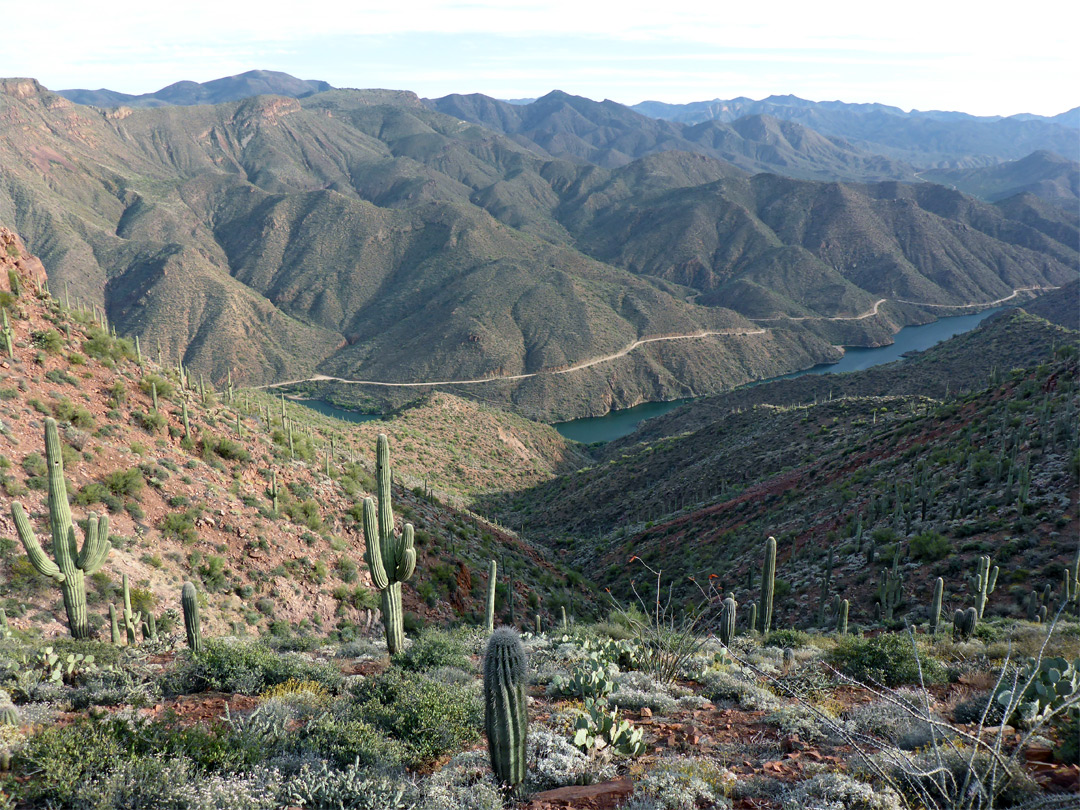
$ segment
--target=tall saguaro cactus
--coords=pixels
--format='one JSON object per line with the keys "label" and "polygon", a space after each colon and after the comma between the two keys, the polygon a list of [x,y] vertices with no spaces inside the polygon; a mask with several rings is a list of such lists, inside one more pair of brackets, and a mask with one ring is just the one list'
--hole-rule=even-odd
{"label": "tall saguaro cactus", "polygon": [[141,620],[142,616],[141,612],[132,610],[132,606],[128,579],[128,575],[124,573],[122,581],[124,605],[123,616],[128,646],[134,646],[137,641],[136,630]]}
{"label": "tall saguaro cactus", "polygon": [[991,567],[991,559],[988,555],[984,555],[979,558],[977,575],[969,579],[970,588],[975,598],[975,607],[978,619],[982,620],[988,596],[995,590],[999,570],[998,566]]}
{"label": "tall saguaro cactus", "polygon": [[517,632],[508,627],[501,627],[492,634],[483,659],[484,725],[492,768],[497,781],[515,791],[525,780],[527,736],[527,716],[525,690],[527,679],[527,667],[524,649]]}
{"label": "tall saguaro cactus", "polygon": [[488,635],[492,634],[494,630],[495,598],[495,594],[497,581],[496,577],[497,569],[496,561],[492,559],[489,564],[489,572],[487,590],[486,610],[485,617],[485,630]]}
{"label": "tall saguaro cactus", "polygon": [[765,558],[762,571],[761,594],[761,632],[766,635],[771,627],[772,621],[777,547],[775,538],[771,536],[767,538]]}
{"label": "tall saguaro cactus", "polygon": [[187,581],[182,588],[181,601],[187,641],[189,647],[193,653],[199,653],[202,648],[202,639],[197,594],[194,584]]}
{"label": "tall saguaro cactus", "polygon": [[936,635],[941,616],[944,584],[943,578],[938,577],[935,582],[929,621],[929,631],[931,636]]}
{"label": "tall saguaro cactus", "polygon": [[380,590],[382,613],[389,654],[395,654],[403,647],[404,639],[401,583],[409,579],[415,570],[416,554],[414,547],[414,527],[406,523],[400,535],[394,535],[394,522],[391,504],[391,480],[388,439],[384,434],[379,434],[377,441],[376,481],[377,485],[378,505],[369,497],[363,501],[363,526],[366,548],[364,558],[369,568],[373,584]]}
{"label": "tall saguaro cactus", "polygon": [[48,417],[45,421],[46,458],[48,469],[48,501],[55,562],[47,557],[40,546],[22,506],[17,502],[12,502],[12,513],[18,534],[32,565],[40,574],[51,578],[60,584],[70,632],[73,638],[82,639],[90,637],[86,606],[85,575],[94,573],[101,567],[111,548],[108,538],[108,517],[91,514],[81,550],[77,547],[76,536],[68,501],[56,420]]}
{"label": "tall saguaro cactus", "polygon": [[735,635],[735,629],[737,608],[737,604],[733,597],[729,596],[723,600],[720,616],[719,635],[721,641],[726,647],[730,644]]}

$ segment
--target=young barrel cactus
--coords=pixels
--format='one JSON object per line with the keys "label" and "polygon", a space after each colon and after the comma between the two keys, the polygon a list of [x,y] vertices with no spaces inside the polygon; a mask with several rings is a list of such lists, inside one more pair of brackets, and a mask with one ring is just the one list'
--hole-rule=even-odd
{"label": "young barrel cactus", "polygon": [[60,583],[70,632],[73,638],[85,639],[90,637],[86,605],[85,576],[96,572],[104,562],[111,548],[108,538],[108,518],[91,514],[82,548],[77,549],[76,534],[69,506],[59,437],[56,420],[50,417],[45,420],[45,438],[48,473],[48,504],[55,562],[47,557],[39,544],[21,504],[13,501],[11,509],[18,535],[34,568],[41,574]]}
{"label": "young barrel cactus", "polygon": [[527,721],[525,690],[527,679],[527,668],[524,648],[516,631],[508,627],[499,627],[490,637],[483,660],[483,682],[485,713],[484,727],[488,742],[490,760],[496,779],[516,793],[525,779],[526,759]]}
{"label": "young barrel cactus", "polygon": [[970,638],[974,631],[978,620],[977,608],[972,607],[965,610],[957,609],[954,613],[954,625],[953,636],[954,640],[964,640]]}
{"label": "young barrel cactus", "polygon": [[416,554],[414,547],[414,530],[412,524],[406,524],[400,535],[394,535],[394,522],[391,504],[391,480],[388,441],[384,434],[379,434],[377,441],[376,479],[378,494],[378,507],[370,497],[363,500],[363,525],[366,547],[364,558],[369,568],[373,584],[382,594],[381,606],[389,653],[393,655],[402,649],[404,643],[403,612],[401,594],[401,583],[409,579],[415,570]]}

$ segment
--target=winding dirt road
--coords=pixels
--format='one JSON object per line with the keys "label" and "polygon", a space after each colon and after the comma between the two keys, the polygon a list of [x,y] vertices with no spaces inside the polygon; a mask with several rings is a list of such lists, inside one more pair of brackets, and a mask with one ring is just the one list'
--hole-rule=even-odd
{"label": "winding dirt road", "polygon": [[[307,378],[277,382],[253,387],[255,389],[271,389],[309,382],[331,382],[399,388],[484,384],[499,381],[517,381],[545,375],[560,375],[578,371],[626,356],[642,345],[656,342],[693,339],[717,336],[740,337],[764,334],[769,331],[766,327],[754,330],[722,330],[716,331],[702,330],[694,333],[644,338],[634,341],[619,351],[606,355],[584,360],[563,368],[513,375],[498,375],[473,379],[428,381],[420,382],[392,382],[348,379],[324,375],[315,375]],[[995,301],[953,305],[934,304],[900,299],[881,298],[866,312],[851,316],[790,316],[782,315],[769,318],[747,319],[756,323],[781,320],[790,321],[820,320],[831,321],[856,321],[875,316],[879,313],[880,306],[890,300],[919,306],[952,309],[961,309],[975,307],[992,307],[1015,298],[1021,292],[1038,290],[1047,291],[1058,288],[1033,286],[1014,289],[1010,295]]]}

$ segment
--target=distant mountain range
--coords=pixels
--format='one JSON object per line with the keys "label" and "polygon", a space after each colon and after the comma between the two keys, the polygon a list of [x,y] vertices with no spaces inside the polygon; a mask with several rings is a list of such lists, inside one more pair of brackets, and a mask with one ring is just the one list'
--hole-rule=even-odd
{"label": "distant mountain range", "polygon": [[687,124],[712,121],[729,122],[751,115],[768,115],[778,119],[800,123],[826,136],[844,138],[855,146],[921,168],[967,168],[987,165],[1006,160],[1016,160],[1038,150],[1048,150],[1072,159],[1080,158],[1080,106],[1053,117],[1026,115],[1006,117],[979,117],[957,112],[905,112],[897,108],[879,104],[850,104],[842,102],[812,102],[793,96],[771,96],[760,101],[743,98],[697,102],[680,105],[649,101],[634,105],[632,109],[654,118]]}
{"label": "distant mountain range", "polygon": [[1031,193],[1045,200],[1076,209],[1080,196],[1080,163],[1050,152],[1041,150],[1019,160],[978,168],[929,170],[920,174],[922,179],[950,186],[988,201],[995,202],[1023,193]]}
{"label": "distant mountain range", "polygon": [[[642,402],[708,392],[835,358],[835,346],[886,343],[896,329],[970,303],[995,301],[1020,288],[1064,285],[1078,277],[1080,222],[1077,212],[1022,193],[992,205],[927,182],[835,182],[895,170],[896,165],[794,124],[763,116],[693,126],[654,120],[619,105],[555,93],[520,107],[477,95],[423,101],[404,91],[323,90],[300,99],[267,95],[212,105],[98,109],[74,104],[29,79],[0,80],[0,218],[18,228],[49,270],[55,291],[102,305],[118,329],[214,378],[256,383],[324,375],[385,382],[446,381],[525,375],[514,380],[455,389],[546,418],[569,418]],[[675,340],[623,351],[642,337],[749,331],[749,336]],[[352,388],[363,395],[407,399],[423,389]],[[569,374],[545,373],[610,355],[611,359]]]}
{"label": "distant mountain range", "polygon": [[247,72],[202,83],[187,81],[176,82],[153,93],[134,95],[106,89],[71,89],[58,91],[58,95],[80,104],[106,108],[122,106],[135,107],[188,106],[221,103],[240,100],[259,95],[275,95],[302,99],[315,93],[334,89],[327,82],[302,80],[283,72],[260,70],[253,70]]}

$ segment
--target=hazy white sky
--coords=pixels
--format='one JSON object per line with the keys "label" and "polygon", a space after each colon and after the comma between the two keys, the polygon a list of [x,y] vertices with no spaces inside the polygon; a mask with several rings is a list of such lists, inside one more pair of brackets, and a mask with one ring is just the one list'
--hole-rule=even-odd
{"label": "hazy white sky", "polygon": [[118,0],[103,4],[74,0],[0,0],[5,45],[0,51],[0,76],[33,76],[52,89],[104,87],[130,93],[150,92],[180,79],[203,81],[261,67],[342,86],[410,89],[423,96],[478,92],[502,98],[535,97],[555,88],[589,97],[631,103],[651,99],[673,102],[790,93],[814,100],[875,101],[910,109],[952,109],[978,114],[1055,114],[1080,104],[1080,64],[1076,39],[1080,24],[1080,3],[1035,0],[1007,5],[956,0],[903,0],[899,2],[754,2],[746,4],[628,0],[603,4],[588,0],[460,0],[412,0],[400,3],[326,0],[182,0],[170,3]]}

